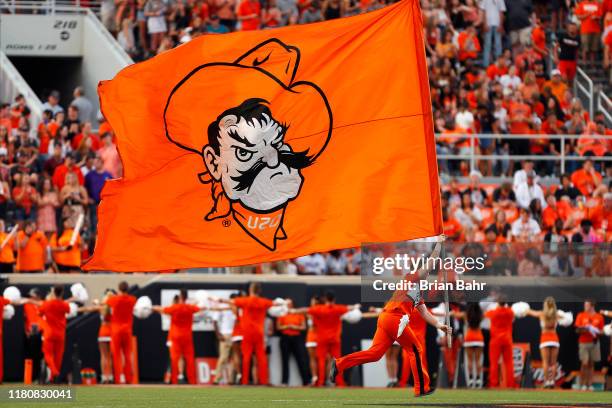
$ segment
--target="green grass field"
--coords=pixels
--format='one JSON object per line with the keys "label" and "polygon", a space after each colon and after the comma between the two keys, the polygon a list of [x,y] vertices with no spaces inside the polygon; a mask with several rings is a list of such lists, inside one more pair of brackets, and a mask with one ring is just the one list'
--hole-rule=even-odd
{"label": "green grass field", "polygon": [[[224,387],[154,386],[143,385],[130,387],[101,386],[76,388],[76,401],[69,403],[55,403],[47,402],[42,406],[96,408],[100,407],[153,408],[167,408],[174,407],[185,408],[197,406],[232,408],[236,407],[253,408],[283,407],[290,408],[341,407],[413,407],[417,406],[434,407],[490,405],[497,406],[513,405],[518,406],[612,406],[612,392],[542,391],[518,390],[512,391],[492,390],[481,391],[459,390],[439,390],[435,394],[421,398],[414,398],[409,389],[372,389],[354,388],[332,389],[300,388]],[[3,386],[0,390],[2,394],[1,407],[23,408],[42,404],[23,401],[19,402],[7,402],[6,392],[10,386]]]}

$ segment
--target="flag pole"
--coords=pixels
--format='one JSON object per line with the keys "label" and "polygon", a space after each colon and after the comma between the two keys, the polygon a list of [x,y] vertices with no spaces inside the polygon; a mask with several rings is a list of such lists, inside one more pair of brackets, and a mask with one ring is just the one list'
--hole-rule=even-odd
{"label": "flag pole", "polygon": [[[444,295],[445,317],[445,323],[448,328],[451,328],[450,313],[449,295],[448,286],[448,271],[444,266],[444,262],[442,262],[442,266],[444,282]],[[443,261],[446,257],[446,253],[445,244],[446,237],[444,234],[442,237],[442,248],[441,253]],[[452,346],[452,333],[449,333],[447,329],[446,337],[447,339],[447,347],[450,349]]]}

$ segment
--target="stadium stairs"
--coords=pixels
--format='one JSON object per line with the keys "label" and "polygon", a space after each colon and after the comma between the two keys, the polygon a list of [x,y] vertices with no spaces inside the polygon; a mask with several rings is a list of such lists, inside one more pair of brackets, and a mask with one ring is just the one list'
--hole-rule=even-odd
{"label": "stadium stairs", "polygon": [[52,88],[61,92],[61,103],[64,107],[70,103],[73,89],[77,86],[83,86],[86,95],[94,105],[95,113],[99,110],[97,94],[97,88],[99,81],[113,78],[118,71],[133,62],[129,55],[123,50],[116,40],[106,29],[95,14],[96,1],[89,2],[87,7],[80,7],[79,2],[55,1],[0,0],[0,55],[1,61],[0,100],[11,103],[16,94],[21,93],[25,95],[28,104],[33,110],[35,115],[40,115],[41,100]]}

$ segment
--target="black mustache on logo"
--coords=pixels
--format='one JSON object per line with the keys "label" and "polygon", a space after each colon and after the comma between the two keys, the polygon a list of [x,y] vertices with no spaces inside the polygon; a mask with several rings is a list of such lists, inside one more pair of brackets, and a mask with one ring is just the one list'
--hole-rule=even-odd
{"label": "black mustache on logo", "polygon": [[[237,186],[235,187],[239,192],[250,188],[258,174],[268,165],[259,158],[252,167],[242,172],[237,176],[231,177],[231,179],[238,182]],[[290,168],[300,170],[312,164],[311,158],[308,155],[308,151],[296,152],[282,151],[278,153],[279,155],[279,162],[284,164]]]}

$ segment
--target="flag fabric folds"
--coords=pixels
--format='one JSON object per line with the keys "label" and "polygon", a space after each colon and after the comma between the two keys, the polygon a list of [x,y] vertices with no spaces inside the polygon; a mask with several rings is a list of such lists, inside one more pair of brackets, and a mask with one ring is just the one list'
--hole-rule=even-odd
{"label": "flag fabric folds", "polygon": [[384,9],[348,18],[319,23],[252,32],[202,36],[147,61],[127,67],[114,78],[99,85],[102,112],[116,133],[125,176],[106,182],[98,212],[98,238],[93,256],[84,266],[85,270],[152,271],[183,268],[244,265],[296,257],[311,253],[358,246],[363,243],[400,241],[442,234],[442,223],[434,137],[419,0],[404,0]]}

